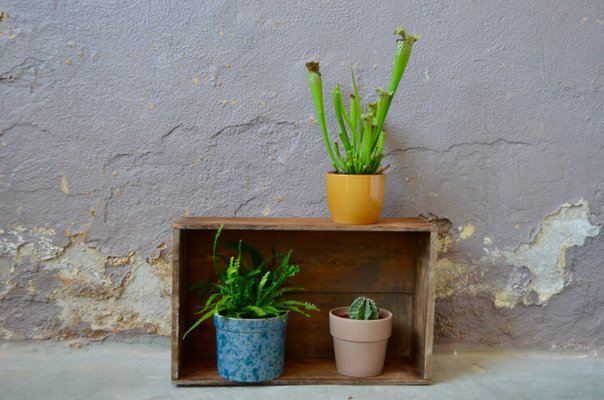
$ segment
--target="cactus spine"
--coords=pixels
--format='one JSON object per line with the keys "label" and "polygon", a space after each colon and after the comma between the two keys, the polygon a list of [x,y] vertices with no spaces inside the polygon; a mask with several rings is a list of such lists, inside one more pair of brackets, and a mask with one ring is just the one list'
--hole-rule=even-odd
{"label": "cactus spine", "polygon": [[374,320],[378,319],[379,315],[378,307],[374,300],[364,297],[357,297],[352,303],[349,309],[349,315],[350,319],[357,320]]}

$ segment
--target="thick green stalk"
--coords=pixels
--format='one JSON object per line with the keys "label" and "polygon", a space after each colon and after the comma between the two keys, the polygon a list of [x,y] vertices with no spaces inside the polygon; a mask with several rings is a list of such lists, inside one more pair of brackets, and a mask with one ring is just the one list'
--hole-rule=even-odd
{"label": "thick green stalk", "polygon": [[[377,130],[378,134],[381,133],[387,112],[387,107],[393,96],[393,92],[388,92],[382,89],[378,89],[378,93],[379,97],[377,105],[376,120]],[[376,136],[377,141],[378,136]]]}
{"label": "thick green stalk", "polygon": [[360,101],[361,99],[357,87],[352,66],[350,67],[351,71],[351,74],[354,93],[354,97],[353,95],[352,99],[351,108],[353,103],[354,104],[355,112],[356,117],[358,118],[361,116],[362,110]]}
{"label": "thick green stalk", "polygon": [[338,83],[332,92],[332,94],[334,109],[338,123],[340,127],[341,131],[339,136],[342,141],[343,146],[345,151],[348,152],[350,149],[350,143],[344,123],[341,104],[342,104],[340,89],[340,85]]}
{"label": "thick green stalk", "polygon": [[368,113],[363,115],[363,131],[362,147],[361,158],[364,172],[366,170],[369,163],[370,156],[372,152],[373,148],[373,136],[372,115]]}
{"label": "thick green stalk", "polygon": [[383,118],[378,126],[378,130],[381,131],[386,116],[388,112],[393,99],[406,68],[410,57],[413,45],[419,39],[418,35],[409,35],[404,28],[399,25],[395,30],[394,34],[402,36],[397,41],[397,48],[394,61],[390,85],[388,93],[389,97],[383,112]]}
{"label": "thick green stalk", "polygon": [[322,84],[321,76],[319,70],[319,62],[308,62],[306,65],[308,72],[307,76],[312,98],[314,103],[318,121],[322,131],[324,141],[329,155],[332,160],[336,172],[337,172],[344,167],[342,165],[338,165],[338,161],[335,156],[331,146],[329,135],[325,118]]}
{"label": "thick green stalk", "polygon": [[358,113],[356,108],[356,104],[354,100],[354,95],[351,95],[351,98],[349,107],[350,111],[349,110],[350,120],[349,125],[351,129],[352,137],[352,143],[353,149],[355,154],[357,154],[357,149],[359,145],[359,137],[361,133],[357,122],[359,117],[359,113]]}
{"label": "thick green stalk", "polygon": [[[364,129],[362,121],[362,115],[359,113],[356,117],[355,122],[356,120],[356,127],[358,135],[355,150],[355,154],[358,161],[360,162],[361,151],[362,147],[362,142],[364,134]],[[356,105],[355,108],[356,110]]]}
{"label": "thick green stalk", "polygon": [[384,146],[385,134],[383,130],[381,130],[378,135],[376,147],[376,150],[380,156],[383,156],[383,150]]}
{"label": "thick green stalk", "polygon": [[399,34],[402,38],[397,40],[397,45],[389,90],[392,94],[388,102],[386,109],[386,113],[388,112],[389,108],[406,68],[412,49],[414,43],[420,39],[418,35],[409,35],[404,28],[399,25],[395,30],[394,35]]}
{"label": "thick green stalk", "polygon": [[397,40],[397,49],[395,57],[389,90],[392,94],[393,97],[399,85],[399,83],[403,75],[410,56],[413,44],[420,38],[416,35],[409,35],[404,28],[399,25],[395,30],[394,34],[400,35],[401,39]]}
{"label": "thick green stalk", "polygon": [[340,132],[339,137],[343,145],[344,149],[344,150],[347,154],[351,149],[351,147],[349,139],[346,133],[344,132]]}
{"label": "thick green stalk", "polygon": [[361,156],[361,149],[363,137],[362,110],[360,100],[361,100],[356,83],[352,66],[350,66],[353,88],[353,93],[351,96],[350,110],[351,121],[354,125],[355,129],[357,133],[357,137],[355,143],[355,152],[357,156]]}
{"label": "thick green stalk", "polygon": [[377,128],[377,118],[376,120],[377,112],[377,103],[375,102],[371,103],[369,103],[366,105],[367,113],[369,113],[371,115],[372,119],[372,124],[376,126]]}
{"label": "thick green stalk", "polygon": [[374,152],[372,156],[372,163],[370,167],[373,172],[371,173],[378,173],[383,156],[384,138],[385,135],[383,131],[379,132],[377,139]]}
{"label": "thick green stalk", "polygon": [[[336,142],[334,142],[334,148],[336,159],[337,157],[338,164],[345,165],[345,161],[342,157],[340,152],[338,143]],[[344,169],[343,167],[342,169]]]}
{"label": "thick green stalk", "polygon": [[357,134],[351,121],[351,117],[349,117],[343,102],[340,95],[338,100],[339,104],[338,107],[340,108],[342,116],[347,124],[351,130],[352,135],[353,134]]}

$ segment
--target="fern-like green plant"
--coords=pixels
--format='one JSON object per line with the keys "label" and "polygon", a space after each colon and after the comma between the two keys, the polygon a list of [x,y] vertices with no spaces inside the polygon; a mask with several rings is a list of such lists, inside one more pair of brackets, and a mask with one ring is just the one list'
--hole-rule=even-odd
{"label": "fern-like green plant", "polygon": [[333,146],[326,122],[323,96],[322,81],[318,62],[309,61],[306,65],[308,70],[307,77],[319,125],[321,129],[324,142],[335,172],[349,174],[377,174],[386,169],[380,167],[383,156],[384,142],[383,124],[408,62],[413,45],[420,37],[416,35],[410,35],[406,30],[399,26],[394,33],[402,38],[397,40],[397,46],[390,83],[388,90],[377,89],[378,97],[376,102],[368,104],[363,112],[354,74],[351,66],[351,74],[353,91],[348,112],[341,98],[340,86],[338,83],[332,92],[333,105],[339,128],[339,137],[341,144],[341,149],[337,142],[333,142]]}
{"label": "fern-like green plant", "polygon": [[[236,245],[236,255],[229,258],[216,254],[218,240],[223,227],[222,224],[215,235],[213,246],[213,256],[214,264],[218,277],[217,282],[202,282],[196,286],[208,294],[207,300],[196,314],[200,316],[197,320],[183,335],[183,339],[203,322],[215,314],[230,318],[245,318],[250,319],[280,317],[289,312],[296,312],[308,317],[307,311],[319,311],[315,304],[287,299],[283,296],[288,293],[303,291],[302,287],[285,286],[286,281],[300,272],[300,266],[290,262],[292,249],[285,255],[273,252],[269,258],[263,259],[254,247],[239,241]],[[221,268],[220,261],[226,261],[226,268]],[[245,254],[252,263],[247,264]],[[226,243],[226,247],[235,247],[231,244]]]}
{"label": "fern-like green plant", "polygon": [[379,317],[379,310],[377,305],[374,300],[364,297],[357,297],[353,302],[349,308],[349,318],[355,320],[377,320]]}

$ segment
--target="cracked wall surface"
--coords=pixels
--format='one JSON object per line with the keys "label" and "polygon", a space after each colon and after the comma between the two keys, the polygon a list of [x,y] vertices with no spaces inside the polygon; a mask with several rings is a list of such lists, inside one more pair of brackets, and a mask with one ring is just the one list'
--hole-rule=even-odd
{"label": "cracked wall surface", "polygon": [[[9,0],[0,5],[0,338],[80,339],[135,334],[168,334],[170,327],[171,224],[182,215],[327,217],[323,178],[329,167],[307,86],[304,62],[320,60],[326,92],[338,82],[349,93],[349,65],[354,65],[362,97],[388,82],[395,39],[391,32],[398,23],[421,35],[388,116],[385,164],[390,164],[383,216],[424,216],[439,225],[438,262],[436,268],[436,342],[446,343],[587,347],[604,347],[604,233],[604,112],[602,44],[604,40],[604,7],[597,1],[566,3],[402,1],[268,2],[205,2],[196,4],[72,1],[52,3]],[[338,126],[328,110],[330,127]]]}

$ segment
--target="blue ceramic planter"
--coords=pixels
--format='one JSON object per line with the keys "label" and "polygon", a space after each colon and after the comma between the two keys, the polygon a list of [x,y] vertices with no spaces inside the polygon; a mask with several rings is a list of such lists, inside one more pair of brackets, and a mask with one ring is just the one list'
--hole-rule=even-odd
{"label": "blue ceramic planter", "polygon": [[260,382],[278,378],[283,372],[285,349],[285,331],[287,324],[287,314],[284,319],[279,318],[257,319],[248,319],[226,318],[219,315],[214,315],[214,324],[216,328],[217,357],[218,371],[221,376],[228,380],[240,382]]}

